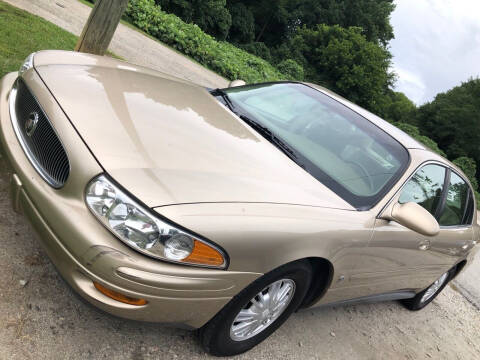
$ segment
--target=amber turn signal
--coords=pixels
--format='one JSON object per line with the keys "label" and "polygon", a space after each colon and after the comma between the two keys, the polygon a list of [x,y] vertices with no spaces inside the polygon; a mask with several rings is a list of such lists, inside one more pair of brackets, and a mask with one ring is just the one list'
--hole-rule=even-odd
{"label": "amber turn signal", "polygon": [[148,304],[147,303],[147,301],[143,299],[139,299],[130,297],[122,294],[110,289],[108,289],[98,283],[94,282],[93,283],[94,285],[97,290],[106,296],[120,302],[132,305],[140,306]]}
{"label": "amber turn signal", "polygon": [[190,255],[182,260],[185,262],[194,263],[203,265],[214,266],[219,266],[223,265],[225,260],[220,252],[198,240],[194,240],[194,247]]}

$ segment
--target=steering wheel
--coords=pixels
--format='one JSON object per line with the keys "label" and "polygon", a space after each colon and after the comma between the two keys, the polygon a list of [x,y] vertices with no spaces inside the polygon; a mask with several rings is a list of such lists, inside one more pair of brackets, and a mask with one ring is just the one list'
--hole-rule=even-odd
{"label": "steering wheel", "polygon": [[345,161],[355,166],[365,175],[364,178],[367,179],[368,185],[370,189],[371,193],[372,192],[376,189],[375,188],[372,177],[369,174],[365,168],[360,164],[356,162],[350,161]]}

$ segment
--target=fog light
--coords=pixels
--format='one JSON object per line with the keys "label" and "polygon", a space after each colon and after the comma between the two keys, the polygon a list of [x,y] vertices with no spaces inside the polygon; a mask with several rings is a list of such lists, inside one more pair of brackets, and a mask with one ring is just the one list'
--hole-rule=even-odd
{"label": "fog light", "polygon": [[122,294],[110,289],[105,288],[105,287],[98,283],[94,282],[93,283],[94,285],[97,290],[106,296],[120,302],[138,306],[146,305],[147,301],[143,299],[139,299],[130,297]]}

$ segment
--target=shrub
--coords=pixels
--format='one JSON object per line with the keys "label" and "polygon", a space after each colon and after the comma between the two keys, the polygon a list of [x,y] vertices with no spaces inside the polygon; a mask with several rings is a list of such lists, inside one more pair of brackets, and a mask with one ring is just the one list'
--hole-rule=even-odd
{"label": "shrub", "polygon": [[224,41],[217,41],[211,36],[205,33],[196,24],[187,24],[175,15],[166,13],[156,6],[153,0],[130,0],[127,8],[126,15],[135,26],[181,52],[193,58],[197,61],[230,80],[241,79],[250,83],[279,80],[287,78],[268,62],[244,51]]}
{"label": "shrub", "polygon": [[241,48],[249,53],[261,58],[267,61],[267,62],[271,62],[272,60],[272,56],[269,48],[262,42],[252,42],[250,43],[237,45]]}
{"label": "shrub", "polygon": [[415,114],[417,110],[416,106],[404,93],[388,90],[382,98],[378,99],[381,104],[379,114],[381,116],[386,120],[392,123],[400,122],[403,123],[408,123],[416,126],[415,119]]}
{"label": "shrub", "polygon": [[155,4],[159,6],[163,10],[168,13],[173,13],[187,23],[195,23],[205,32],[219,39],[224,40],[228,34],[232,23],[232,18],[229,11],[226,7],[226,0],[191,0],[187,1],[183,0],[154,0]]}
{"label": "shrub", "polygon": [[277,64],[277,69],[282,73],[286,75],[287,75],[288,79],[293,80],[297,80],[302,81],[304,78],[304,71],[303,67],[294,60],[290,59],[287,59]]}
{"label": "shrub", "polygon": [[357,27],[343,28],[337,25],[329,26],[321,23],[312,28],[302,27],[297,29],[294,36],[290,38],[287,46],[275,53],[284,55],[283,59],[293,59],[303,65],[308,80],[316,83],[321,84],[347,98],[351,101],[373,112],[377,113],[381,111],[381,104],[380,100],[385,93],[387,88],[393,84],[393,74],[390,69],[391,65],[391,55],[386,48],[377,43],[368,41],[362,33],[362,29]]}
{"label": "shrub", "polygon": [[477,168],[476,167],[476,163],[474,159],[467,157],[463,156],[451,161],[460,168],[465,174],[469,179],[475,191],[476,190],[478,189],[478,183],[476,177]]}

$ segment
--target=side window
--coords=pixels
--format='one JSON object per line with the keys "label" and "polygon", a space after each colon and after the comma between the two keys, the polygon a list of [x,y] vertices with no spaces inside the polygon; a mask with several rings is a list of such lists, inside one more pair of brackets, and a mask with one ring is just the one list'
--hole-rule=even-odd
{"label": "side window", "polygon": [[471,216],[473,200],[471,197],[471,192],[467,183],[455,173],[451,172],[450,180],[447,193],[445,204],[439,218],[439,224],[445,226],[452,226],[464,224],[471,222]]}
{"label": "side window", "polygon": [[446,171],[446,168],[434,164],[430,164],[420,168],[407,183],[403,189],[399,199],[399,203],[415,202],[423,207],[433,215],[435,215],[436,210],[440,202],[444,184]]}

